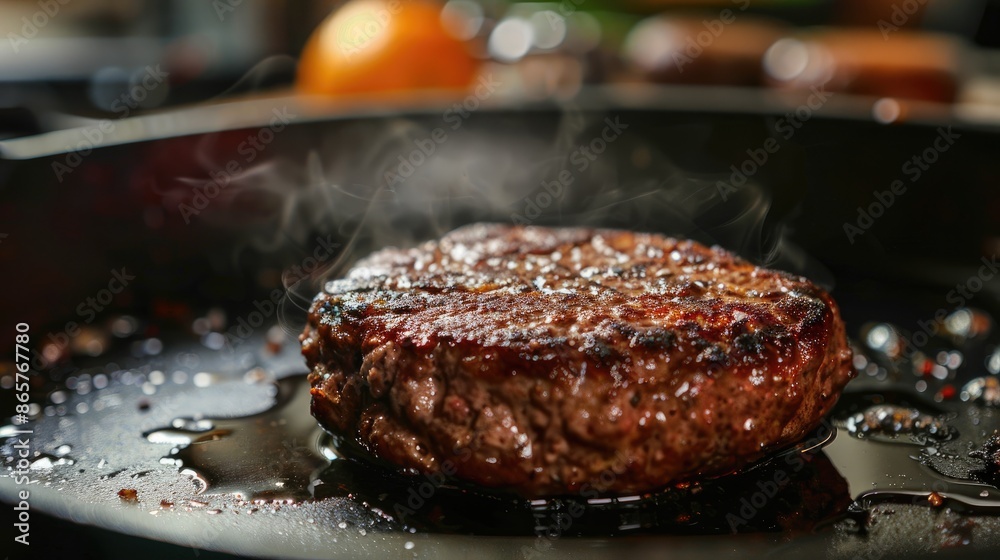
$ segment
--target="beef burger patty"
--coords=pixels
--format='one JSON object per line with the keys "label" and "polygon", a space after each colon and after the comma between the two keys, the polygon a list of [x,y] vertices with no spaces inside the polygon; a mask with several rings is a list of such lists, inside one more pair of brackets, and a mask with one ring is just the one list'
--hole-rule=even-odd
{"label": "beef burger patty", "polygon": [[445,474],[463,481],[533,497],[570,494],[596,488],[605,494],[632,494],[739,469],[775,449],[795,442],[816,427],[853,374],[850,351],[836,304],[827,293],[804,278],[755,266],[724,250],[664,236],[623,231],[476,224],[410,250],[384,249],[359,262],[344,279],[330,282],[314,301],[301,342],[311,373],[313,416],[346,447],[398,465],[405,473]]}

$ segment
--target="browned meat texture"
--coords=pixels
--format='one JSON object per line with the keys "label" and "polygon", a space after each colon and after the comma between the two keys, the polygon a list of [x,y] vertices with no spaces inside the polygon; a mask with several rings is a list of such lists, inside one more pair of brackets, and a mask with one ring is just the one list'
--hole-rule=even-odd
{"label": "browned meat texture", "polygon": [[304,354],[312,371],[312,412],[321,424],[343,441],[414,473],[443,473],[474,484],[536,497],[600,490],[604,494],[636,494],[684,481],[728,473],[806,435],[832,406],[853,372],[843,324],[831,296],[804,278],[757,267],[721,249],[657,235],[612,230],[564,229],[476,224],[411,250],[385,249],[356,264],[345,279],[330,282],[314,302],[302,340]]}

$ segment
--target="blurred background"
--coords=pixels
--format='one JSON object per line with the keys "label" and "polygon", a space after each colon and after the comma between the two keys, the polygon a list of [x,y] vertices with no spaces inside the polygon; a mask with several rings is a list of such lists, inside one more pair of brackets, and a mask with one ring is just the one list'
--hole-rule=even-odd
{"label": "blurred background", "polygon": [[[325,19],[345,2],[315,0],[266,1],[262,0],[0,0],[0,139],[79,125],[78,117],[120,117],[173,106],[292,89],[298,80],[301,91],[340,93],[455,85],[468,77],[467,64],[438,33],[445,33],[462,41],[477,71],[490,70],[517,79],[517,90],[527,95],[573,95],[582,85],[635,82],[808,89],[812,84],[829,82],[829,90],[948,103],[999,104],[1000,0],[562,0],[558,2],[521,2],[454,0],[437,4],[444,26],[430,22],[416,0],[352,2],[358,14],[326,25],[335,29],[339,48],[361,54],[346,70],[331,53],[311,56],[306,44]],[[401,51],[414,51],[432,67],[451,67],[453,73],[386,84],[369,76],[401,65]],[[167,76],[133,100],[129,95],[153,67]],[[396,36],[406,49],[384,44],[383,34]],[[368,52],[385,49],[396,55],[388,62]],[[354,86],[337,85],[337,75],[347,73]],[[403,15],[391,24],[380,12],[393,16],[395,6]],[[317,74],[334,75],[325,82]]]}
{"label": "blurred background", "polygon": [[[1000,373],[1000,344],[986,338],[1000,313],[1000,284],[982,276],[1000,255],[1000,166],[1000,0],[561,0],[557,2],[510,2],[495,0],[161,0],[0,0],[0,262],[5,324],[31,323],[34,419],[74,414],[51,396],[76,376],[118,376],[131,368],[190,370],[188,346],[218,354],[246,329],[256,337],[239,351],[257,357],[282,353],[301,370],[296,340],[307,305],[326,280],[376,248],[417,243],[473,221],[616,227],[660,232],[718,244],[760,264],[803,274],[834,291],[852,335],[879,352],[894,349],[939,312],[964,320],[939,331],[954,339],[934,341],[901,367],[863,364],[868,378],[915,381],[939,401],[956,397],[952,352],[968,339],[980,345],[964,354],[970,367]],[[133,557],[149,542],[51,519],[36,531],[94,557]],[[13,411],[13,361],[0,358],[0,409]],[[986,310],[957,310],[955,291],[969,280],[979,286],[960,303]],[[232,358],[223,369],[240,378],[246,363]]]}
{"label": "blurred background", "polygon": [[[301,312],[325,276],[334,275],[370,249],[431,238],[472,220],[643,228],[721,244],[758,263],[785,267],[833,285],[834,274],[928,275],[928,259],[961,266],[1000,249],[994,144],[1000,119],[1000,0],[561,0],[557,2],[509,2],[497,0],[289,0],[0,0],[0,234],[0,259],[28,264],[36,282],[9,277],[0,286],[26,295],[10,301],[11,312],[56,328],[116,268],[130,262],[141,280],[115,299],[115,306],[155,315],[194,316],[189,304],[243,306],[258,294],[283,287]],[[325,235],[343,254],[304,275],[282,274],[312,253]],[[891,211],[872,207],[897,179],[916,185]],[[934,142],[951,142],[954,125],[962,147],[944,154]],[[806,256],[820,258],[833,274],[808,264]],[[805,249],[805,255],[792,256],[789,239]]]}

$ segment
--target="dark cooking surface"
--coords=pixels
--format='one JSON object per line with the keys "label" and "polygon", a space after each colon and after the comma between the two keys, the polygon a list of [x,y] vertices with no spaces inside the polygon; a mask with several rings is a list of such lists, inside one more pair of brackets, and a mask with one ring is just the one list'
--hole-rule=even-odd
{"label": "dark cooking surface", "polygon": [[[185,546],[259,556],[478,557],[619,557],[630,554],[705,557],[906,557],[947,545],[953,551],[1000,547],[998,516],[954,513],[991,507],[997,490],[968,482],[989,477],[971,455],[997,423],[997,409],[963,403],[961,392],[967,380],[984,375],[999,336],[964,343],[950,335],[922,341],[916,360],[890,361],[871,348],[852,392],[874,382],[889,399],[845,398],[836,439],[823,448],[806,451],[820,467],[791,472],[834,500],[808,500],[817,510],[795,508],[799,480],[789,476],[790,498],[769,499],[751,476],[725,497],[740,504],[733,524],[748,534],[695,536],[685,520],[709,530],[709,510],[680,511],[668,500],[593,505],[598,533],[585,526],[584,518],[542,516],[541,531],[561,537],[539,539],[509,518],[523,519],[524,509],[485,507],[485,498],[450,500],[447,488],[420,502],[405,488],[418,516],[393,508],[399,480],[380,482],[378,470],[339,463],[325,469],[320,436],[282,382],[275,389],[270,380],[306,371],[294,343],[287,339],[279,355],[267,355],[266,324],[282,316],[271,313],[248,329],[243,326],[274,292],[303,307],[319,288],[283,290],[316,266],[337,268],[333,256],[428,238],[473,220],[513,221],[517,215],[545,224],[607,226],[675,234],[721,245],[757,262],[806,275],[831,291],[844,310],[849,335],[861,345],[890,343],[892,334],[869,323],[888,321],[915,335],[938,311],[953,312],[952,285],[975,275],[982,255],[998,252],[995,134],[985,127],[957,126],[961,144],[915,180],[900,167],[933,143],[947,122],[878,124],[822,109],[789,139],[776,134],[775,126],[798,102],[745,114],[726,102],[662,110],[602,103],[545,110],[484,110],[471,115],[402,187],[386,188],[384,176],[442,123],[438,112],[295,123],[209,201],[195,197],[237,153],[235,148],[253,131],[237,130],[102,148],[59,180],[51,169],[65,154],[22,162],[0,161],[5,197],[1,254],[23,273],[0,275],[8,318],[31,323],[36,351],[73,321],[88,326],[72,343],[77,352],[100,354],[57,372],[41,372],[31,401],[42,404],[36,442],[44,446],[33,474],[32,509],[75,521],[80,535],[97,535],[79,524],[92,524],[141,537],[121,546],[138,546],[155,538]],[[862,537],[849,520],[809,533],[762,532],[795,520],[809,525],[839,505],[845,482],[848,494],[879,505]],[[218,337],[193,337],[190,311],[216,306],[229,310],[229,322],[212,326],[219,333],[237,333],[235,355],[220,348]],[[750,150],[777,136],[781,147],[747,182],[722,198],[716,181],[732,181],[731,166],[746,166]],[[630,128],[583,170],[569,158],[616,119]],[[261,505],[196,493],[202,484],[179,472],[178,460],[196,463],[208,485],[269,500]],[[109,305],[82,316],[79,305],[107,288],[110,270],[136,277]],[[140,330],[109,348],[92,331],[110,325],[122,312],[140,317]],[[863,217],[898,178],[910,187],[873,223]],[[996,283],[982,282],[966,301],[998,316]],[[279,445],[233,446],[246,440],[247,425],[265,435],[302,434]],[[297,505],[272,502],[304,489],[277,485],[324,479],[303,491],[326,499]],[[574,183],[555,202],[542,187],[569,170]],[[883,442],[895,416],[878,414],[886,403],[911,432]],[[172,425],[177,417],[247,417],[243,419]],[[148,440],[204,437],[210,440],[171,452],[177,444]],[[244,450],[238,460],[211,461],[216,449]],[[13,502],[12,480],[0,476],[0,498]],[[847,424],[870,427],[865,441],[846,434]],[[862,224],[863,233],[845,236],[844,224]],[[13,408],[12,391],[3,390],[5,410]],[[281,461],[267,461],[262,452],[277,450]],[[200,206],[195,215],[180,211],[183,204]],[[782,519],[782,511],[816,514]]]}
{"label": "dark cooking surface", "polygon": [[[401,479],[370,465],[331,459],[329,441],[307,412],[308,395],[296,342],[273,329],[231,349],[209,338],[201,345],[190,335],[162,334],[162,352],[138,357],[131,337],[79,370],[69,370],[33,425],[40,453],[33,466],[32,508],[82,522],[198,548],[250,555],[307,557],[340,551],[350,557],[452,557],[474,551],[493,557],[534,551],[575,557],[586,551],[600,558],[602,548],[671,546],[703,552],[713,546],[753,553],[783,542],[779,553],[796,554],[816,548],[838,558],[879,549],[892,554],[953,547],[1000,547],[1000,491],[982,484],[982,463],[970,455],[1000,423],[998,409],[962,400],[962,382],[983,373],[997,338],[961,342],[936,336],[896,373],[876,350],[866,347],[860,374],[832,417],[836,436],[825,425],[799,445],[741,475],[643,500],[606,500],[585,504],[569,499],[529,505],[509,497],[468,494],[438,479]],[[852,416],[878,404],[912,408],[925,415],[915,427],[871,426],[864,440],[850,434],[860,429]],[[851,334],[863,344],[882,342],[879,325],[861,324],[856,313],[894,315],[891,304],[876,310],[862,297],[841,297]],[[867,515],[848,507],[850,495],[875,510],[868,518],[869,537],[859,536],[856,522]],[[712,543],[696,536],[670,537],[665,535],[719,533]],[[0,478],[0,491],[10,500],[11,478]],[[916,376],[906,370],[912,361],[931,373]],[[914,529],[927,536],[917,541],[900,537]],[[121,490],[136,490],[136,502],[119,496]],[[921,355],[930,355],[934,365],[923,366]],[[897,325],[909,324],[897,313]]]}

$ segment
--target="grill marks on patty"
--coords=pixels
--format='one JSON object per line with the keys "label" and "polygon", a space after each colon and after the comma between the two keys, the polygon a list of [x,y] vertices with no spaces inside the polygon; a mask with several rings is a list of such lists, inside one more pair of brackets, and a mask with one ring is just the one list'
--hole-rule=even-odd
{"label": "grill marks on patty", "polygon": [[358,263],[345,279],[334,281],[315,300],[303,339],[303,352],[313,370],[313,413],[330,431],[411,472],[436,472],[446,460],[460,479],[534,496],[574,492],[620,458],[611,494],[646,491],[673,482],[730,471],[760,457],[766,450],[793,442],[816,425],[851,375],[850,354],[836,307],[827,294],[803,278],[756,267],[720,249],[655,235],[620,231],[474,225],[410,250],[385,249]]}

